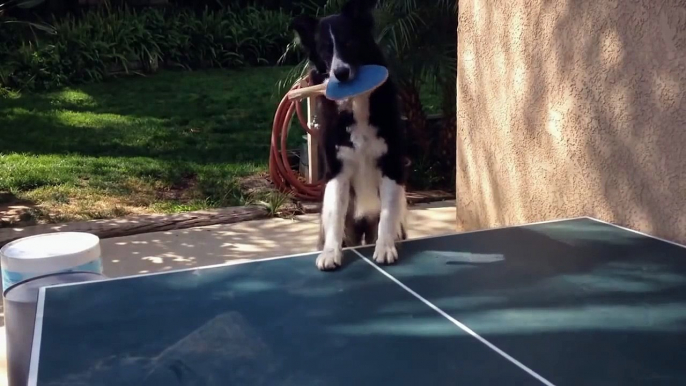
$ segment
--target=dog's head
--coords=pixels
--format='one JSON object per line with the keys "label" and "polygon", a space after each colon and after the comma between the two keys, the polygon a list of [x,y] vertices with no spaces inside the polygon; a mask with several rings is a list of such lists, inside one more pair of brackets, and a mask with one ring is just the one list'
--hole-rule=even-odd
{"label": "dog's head", "polygon": [[309,16],[302,15],[295,18],[291,23],[291,27],[296,33],[302,46],[307,53],[310,61],[320,74],[326,74],[343,82],[353,79],[357,73],[358,66],[372,64],[381,64],[381,54],[373,36],[374,22],[372,12],[377,0],[349,0],[343,7],[340,13],[332,15],[319,19]]}

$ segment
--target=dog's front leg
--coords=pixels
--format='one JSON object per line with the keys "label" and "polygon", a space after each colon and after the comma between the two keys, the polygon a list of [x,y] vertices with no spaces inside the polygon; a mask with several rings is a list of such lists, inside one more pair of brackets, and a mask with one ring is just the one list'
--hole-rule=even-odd
{"label": "dog's front leg", "polygon": [[324,240],[323,250],[316,260],[317,267],[321,270],[331,270],[340,266],[342,262],[342,246],[344,235],[345,218],[349,203],[350,181],[345,175],[341,174],[328,182],[325,187],[322,210],[322,229]]}
{"label": "dog's front leg", "polygon": [[396,262],[398,258],[398,254],[395,244],[397,239],[402,237],[404,222],[406,200],[404,187],[388,177],[383,177],[379,188],[381,203],[381,210],[378,228],[378,236],[373,257],[376,262],[380,264],[392,264]]}

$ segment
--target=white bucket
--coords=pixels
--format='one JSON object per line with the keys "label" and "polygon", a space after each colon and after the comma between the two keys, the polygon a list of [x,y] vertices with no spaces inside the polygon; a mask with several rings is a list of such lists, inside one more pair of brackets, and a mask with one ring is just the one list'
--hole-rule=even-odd
{"label": "white bucket", "polygon": [[36,321],[37,306],[39,290],[41,287],[69,283],[77,283],[89,281],[105,280],[104,275],[88,272],[77,272],[71,271],[30,278],[8,288],[4,293],[3,301],[5,315],[4,319],[5,323],[7,370],[8,386],[27,386],[30,367],[32,345]]}
{"label": "white bucket", "polygon": [[27,279],[38,276],[56,273],[73,271],[90,272],[102,274],[102,265],[99,238],[93,234],[78,232],[59,232],[26,237],[7,244],[0,250],[0,255],[2,266],[2,277],[3,291],[12,285]]}

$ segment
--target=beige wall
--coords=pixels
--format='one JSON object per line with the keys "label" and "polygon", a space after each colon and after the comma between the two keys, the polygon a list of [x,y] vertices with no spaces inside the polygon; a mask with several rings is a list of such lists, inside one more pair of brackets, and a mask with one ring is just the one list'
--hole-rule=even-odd
{"label": "beige wall", "polygon": [[467,230],[586,215],[614,222],[686,244],[686,0],[459,0],[458,60],[457,215],[461,230]]}

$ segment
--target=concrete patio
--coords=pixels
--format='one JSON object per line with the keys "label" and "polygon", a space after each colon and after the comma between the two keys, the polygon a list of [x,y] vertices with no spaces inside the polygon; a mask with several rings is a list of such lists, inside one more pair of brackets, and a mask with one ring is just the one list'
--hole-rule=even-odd
{"label": "concrete patio", "polygon": [[[105,275],[109,277],[118,277],[144,273],[157,272],[258,259],[277,256],[309,252],[315,249],[318,226],[317,214],[311,214],[296,217],[292,219],[274,219],[251,221],[222,225],[217,225],[105,239],[101,241],[104,270]],[[429,204],[422,204],[411,207],[409,219],[409,237],[413,238],[445,234],[455,232],[456,225],[455,201],[442,201]],[[7,385],[6,374],[4,309],[0,327],[0,386]]]}

